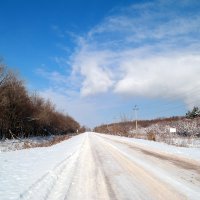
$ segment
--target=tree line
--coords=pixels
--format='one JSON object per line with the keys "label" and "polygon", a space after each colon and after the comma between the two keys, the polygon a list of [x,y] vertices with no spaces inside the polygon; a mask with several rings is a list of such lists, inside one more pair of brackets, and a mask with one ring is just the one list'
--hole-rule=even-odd
{"label": "tree line", "polygon": [[44,136],[52,134],[55,135],[61,134],[74,133],[81,128],[78,122],[74,120],[71,116],[56,111],[55,107],[49,100],[45,100],[36,94],[29,95],[24,83],[13,71],[9,70],[7,66],[0,60],[0,139],[11,138],[20,138],[34,136]]}
{"label": "tree line", "polygon": [[[121,118],[123,119],[119,122],[112,123],[108,124],[103,124],[94,128],[94,131],[97,132],[108,134],[112,134],[110,133],[117,135],[129,136],[130,135],[129,132],[136,129],[135,121],[126,120],[125,118]],[[150,120],[138,120],[138,128],[145,128],[149,127],[154,124],[165,123],[170,123],[178,121],[183,119],[186,117],[180,116],[172,116],[174,117],[164,118],[158,118]]]}

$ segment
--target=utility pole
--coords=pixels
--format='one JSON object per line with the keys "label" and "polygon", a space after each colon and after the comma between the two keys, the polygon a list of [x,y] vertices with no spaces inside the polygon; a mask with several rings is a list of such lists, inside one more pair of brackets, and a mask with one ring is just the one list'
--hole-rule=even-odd
{"label": "utility pole", "polygon": [[139,109],[137,105],[135,105],[133,109],[135,113],[135,125],[136,129],[135,127],[136,131],[137,131],[137,113]]}

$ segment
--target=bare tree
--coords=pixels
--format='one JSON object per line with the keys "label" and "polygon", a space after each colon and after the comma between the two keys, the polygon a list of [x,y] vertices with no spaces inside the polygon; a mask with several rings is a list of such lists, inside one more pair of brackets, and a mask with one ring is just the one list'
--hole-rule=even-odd
{"label": "bare tree", "polygon": [[40,97],[36,94],[29,96],[23,81],[18,78],[16,74],[8,70],[4,64],[0,61],[0,139],[5,138],[24,137],[44,135],[55,134],[75,133],[80,127],[79,123],[75,121],[72,117],[68,116],[56,111],[55,107],[49,100],[47,101]]}

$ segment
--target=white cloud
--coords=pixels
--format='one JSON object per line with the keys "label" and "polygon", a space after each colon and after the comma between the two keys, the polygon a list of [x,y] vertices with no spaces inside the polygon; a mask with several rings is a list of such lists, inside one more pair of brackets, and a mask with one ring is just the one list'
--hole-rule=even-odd
{"label": "white cloud", "polygon": [[[109,120],[113,114],[117,115],[126,108],[123,97],[130,97],[129,108],[135,99],[142,97],[155,99],[180,100],[190,107],[194,105],[200,105],[200,81],[199,77],[200,71],[200,14],[192,9],[193,3],[195,2],[194,6],[200,5],[197,1],[179,0],[175,2],[171,0],[166,1],[160,0],[156,0],[149,3],[144,3],[134,4],[124,8],[116,9],[100,23],[90,30],[83,36],[69,32],[75,43],[75,49],[72,53],[69,59],[65,58],[55,57],[56,62],[61,66],[70,66],[71,73],[65,71],[64,74],[54,71],[46,71],[39,68],[38,73],[51,81],[51,88],[41,91],[41,95],[46,98],[50,98],[57,106],[60,111],[66,111],[76,119],[84,124],[93,125]],[[118,104],[121,104],[121,111]],[[113,105],[115,108],[110,111]],[[58,31],[56,26],[54,31]]]}
{"label": "white cloud", "polygon": [[174,55],[166,57],[155,57],[136,60],[135,59],[126,61],[121,63],[124,73],[123,78],[116,83],[115,88],[115,92],[122,94],[150,97],[154,98],[159,97],[188,100],[188,98],[194,99],[200,96],[195,94],[190,96],[190,92],[196,88],[200,88],[200,81],[199,77],[200,71],[200,54],[198,55]]}
{"label": "white cloud", "polygon": [[199,76],[200,72],[200,46],[198,42],[200,41],[200,18],[199,13],[185,9],[185,6],[189,6],[188,2],[184,1],[184,5],[180,2],[175,5],[171,0],[167,3],[162,1],[154,1],[154,3],[133,5],[127,8],[121,9],[118,12],[106,17],[102,22],[91,29],[85,37],[80,37],[77,45],[77,49],[72,57],[71,62],[74,74],[82,80],[81,89],[81,95],[88,96],[104,92],[112,91],[120,95],[137,96],[141,96],[155,98],[181,99],[189,105],[192,99],[200,100],[199,95],[190,95],[190,91],[200,86]]}
{"label": "white cloud", "polygon": [[109,61],[108,61],[111,56],[109,52],[93,52],[85,47],[87,46],[82,46],[82,47],[81,51],[76,54],[73,59],[73,76],[79,75],[83,76],[82,86],[81,90],[81,94],[84,96],[93,95],[99,93],[108,91],[108,89],[112,87],[113,83],[111,69],[110,71],[109,65]]}

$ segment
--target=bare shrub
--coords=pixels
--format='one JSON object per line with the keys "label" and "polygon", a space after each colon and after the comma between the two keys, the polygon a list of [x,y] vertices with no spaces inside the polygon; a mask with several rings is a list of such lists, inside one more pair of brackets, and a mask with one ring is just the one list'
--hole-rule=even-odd
{"label": "bare shrub", "polygon": [[156,141],[156,137],[155,133],[151,132],[147,133],[147,139],[152,141]]}
{"label": "bare shrub", "polygon": [[[132,137],[140,139],[146,139],[155,141],[162,142],[172,145],[188,147],[186,146],[199,146],[199,143],[198,143],[200,135],[200,117],[193,119],[187,119],[183,117],[172,117],[172,118],[149,120],[139,121],[138,125],[138,129],[137,132],[134,128],[133,122],[122,122],[110,124],[107,124],[99,126],[94,129],[97,132],[103,133],[123,136]],[[177,132],[175,133],[170,133],[170,128],[172,127],[176,128]],[[126,132],[121,131],[123,131],[126,124]]]}
{"label": "bare shrub", "polygon": [[70,138],[76,134],[71,134],[69,135],[57,135],[52,138],[52,139],[44,141],[41,143],[34,143],[30,141],[28,141],[24,142],[22,149],[34,148],[41,147],[48,147],[59,143]]}
{"label": "bare shrub", "polygon": [[147,134],[141,133],[133,133],[128,135],[130,136],[128,137],[131,137],[139,139],[147,139]]}

